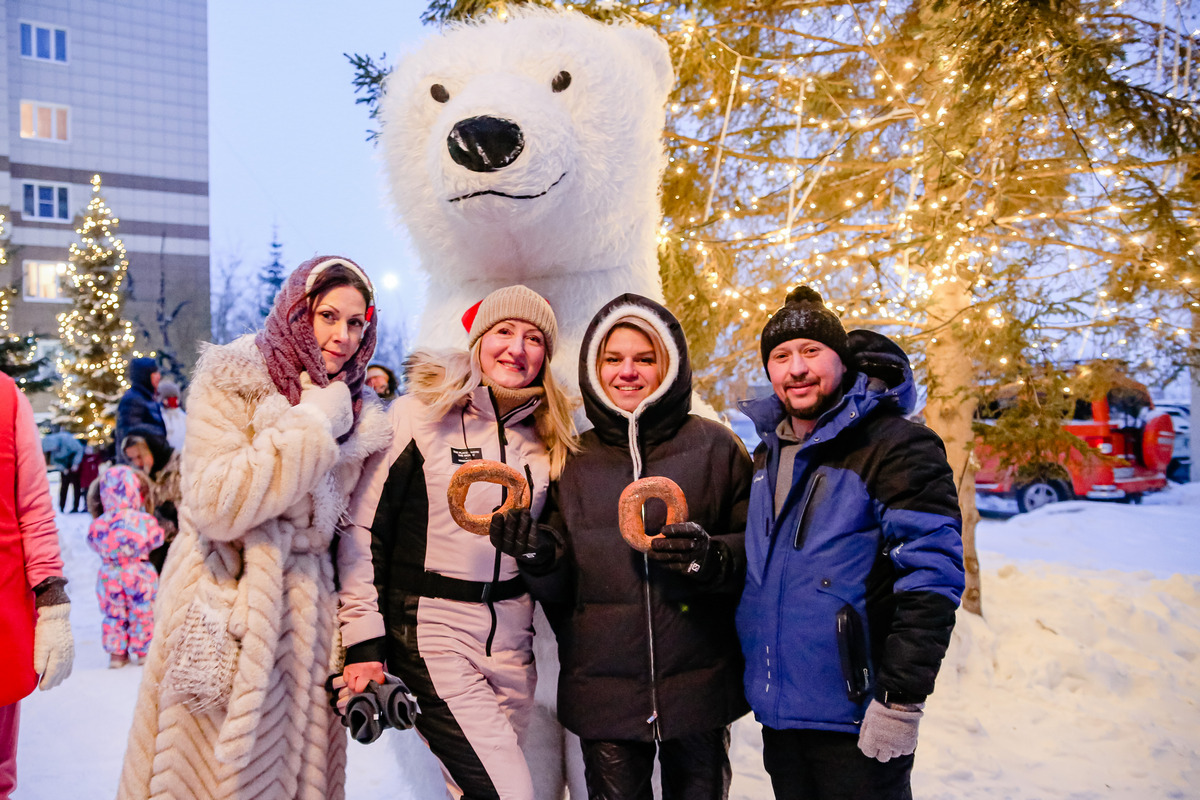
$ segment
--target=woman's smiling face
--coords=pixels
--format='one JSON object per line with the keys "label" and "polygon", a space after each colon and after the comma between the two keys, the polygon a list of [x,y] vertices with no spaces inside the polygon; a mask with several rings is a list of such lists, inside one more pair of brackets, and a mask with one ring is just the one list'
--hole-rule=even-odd
{"label": "woman's smiling face", "polygon": [[540,375],[546,354],[545,337],[541,330],[530,323],[516,319],[508,319],[497,323],[484,334],[480,341],[480,364],[482,372],[497,386],[512,389],[526,388]]}
{"label": "woman's smiling face", "polygon": [[617,326],[609,334],[599,355],[598,371],[600,382],[610,400],[619,408],[631,413],[661,385],[662,365],[658,364],[654,346],[650,339],[642,332],[626,326]]}

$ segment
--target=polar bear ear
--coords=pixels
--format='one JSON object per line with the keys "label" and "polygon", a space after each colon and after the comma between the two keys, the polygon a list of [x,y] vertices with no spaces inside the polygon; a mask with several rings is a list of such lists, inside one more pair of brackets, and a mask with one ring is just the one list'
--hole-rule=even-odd
{"label": "polar bear ear", "polygon": [[615,31],[623,37],[629,47],[639,55],[651,69],[654,79],[654,91],[665,102],[674,86],[675,76],[668,47],[665,41],[650,29],[640,25],[629,24],[615,26]]}

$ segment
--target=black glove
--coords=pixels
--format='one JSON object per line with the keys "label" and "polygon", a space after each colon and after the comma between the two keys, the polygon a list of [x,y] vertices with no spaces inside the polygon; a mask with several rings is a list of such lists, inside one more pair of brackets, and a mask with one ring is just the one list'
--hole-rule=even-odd
{"label": "black glove", "polygon": [[544,574],[553,568],[562,550],[562,540],[558,532],[548,526],[536,524],[528,509],[512,509],[502,514],[493,514],[490,524],[489,537],[495,548],[515,558],[519,567],[535,575]]}
{"label": "black glove", "polygon": [[664,526],[660,532],[661,536],[652,537],[648,557],[661,563],[665,567],[682,573],[691,577],[704,579],[708,578],[716,561],[713,544],[709,535],[699,524],[692,522],[684,522]]}

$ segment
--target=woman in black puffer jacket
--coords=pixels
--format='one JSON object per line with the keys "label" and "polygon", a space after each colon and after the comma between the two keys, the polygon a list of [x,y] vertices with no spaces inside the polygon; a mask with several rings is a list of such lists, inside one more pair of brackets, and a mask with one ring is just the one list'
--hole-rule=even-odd
{"label": "woman in black puffer jacket", "polygon": [[[534,596],[542,601],[557,636],[561,666],[558,689],[558,716],[565,727],[581,737],[590,799],[650,800],[655,751],[660,759],[664,796],[689,800],[723,800],[729,789],[729,724],[748,710],[742,687],[743,663],[734,625],[734,614],[744,578],[744,532],[752,466],[743,444],[725,426],[690,414],[692,384],[685,340],[677,320],[662,305],[628,293],[608,303],[594,318],[581,345],[580,385],[592,429],[582,435],[580,452],[569,458],[560,479],[552,487],[543,526],[534,526],[520,511],[493,518],[493,542],[517,556]],[[664,533],[645,556],[628,546],[618,530],[618,498],[629,482],[647,476],[667,476],[681,487],[688,503],[689,521],[665,527],[665,505],[652,501],[645,508],[646,534]]]}

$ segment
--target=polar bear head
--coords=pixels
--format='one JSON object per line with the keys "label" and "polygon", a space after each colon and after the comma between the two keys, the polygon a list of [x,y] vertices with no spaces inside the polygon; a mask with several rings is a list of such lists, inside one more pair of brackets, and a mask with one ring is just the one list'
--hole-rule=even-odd
{"label": "polar bear head", "polygon": [[536,283],[539,278],[632,265],[656,271],[655,236],[660,215],[658,193],[663,162],[661,138],[665,103],[674,80],[667,47],[652,31],[632,24],[603,24],[578,13],[531,9],[447,28],[405,55],[387,79],[380,107],[382,149],[394,202],[434,282]]}

